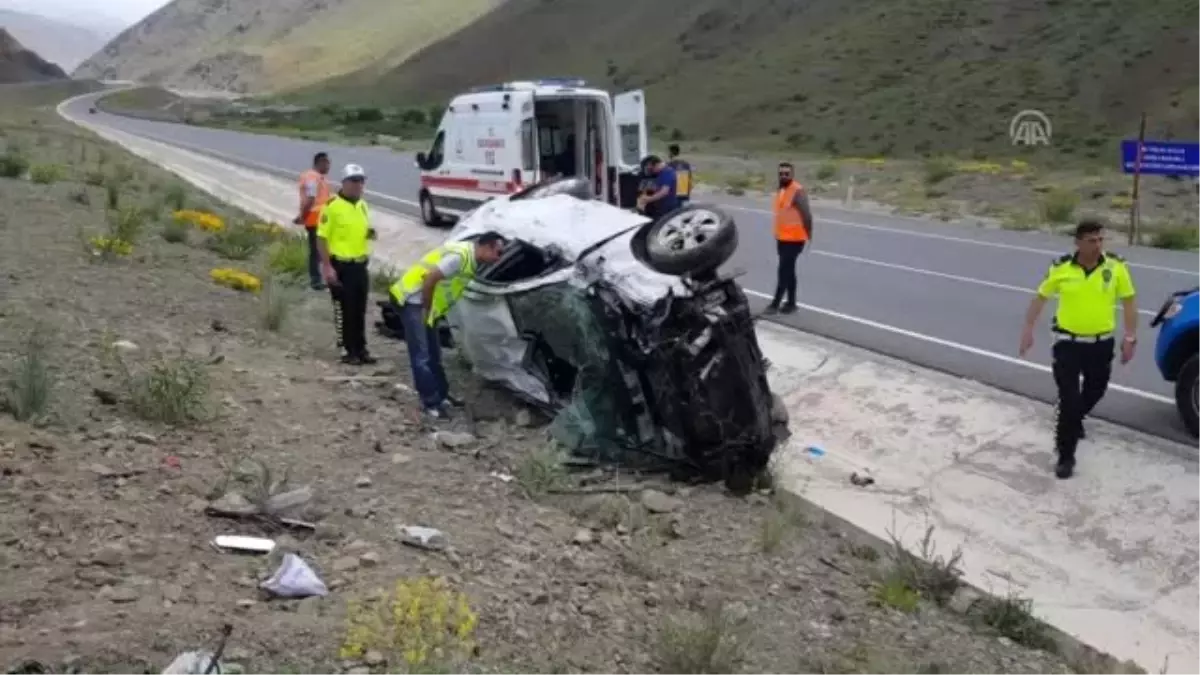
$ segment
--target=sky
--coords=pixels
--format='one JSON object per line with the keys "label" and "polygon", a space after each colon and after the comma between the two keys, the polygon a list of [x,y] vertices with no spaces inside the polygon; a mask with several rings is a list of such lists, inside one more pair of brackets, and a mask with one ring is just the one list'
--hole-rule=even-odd
{"label": "sky", "polygon": [[108,0],[102,3],[95,0],[0,0],[0,8],[4,8],[47,16],[53,18],[73,19],[77,24],[92,16],[97,20],[104,16],[115,19],[124,26],[132,25],[170,0]]}

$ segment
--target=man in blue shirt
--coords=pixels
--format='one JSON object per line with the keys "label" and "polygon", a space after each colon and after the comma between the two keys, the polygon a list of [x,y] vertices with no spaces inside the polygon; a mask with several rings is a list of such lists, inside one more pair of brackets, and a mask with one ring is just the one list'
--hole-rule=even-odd
{"label": "man in blue shirt", "polygon": [[677,194],[677,179],[675,171],[664,163],[662,159],[654,155],[650,155],[643,160],[642,164],[644,174],[653,180],[652,188],[644,189],[638,200],[638,210],[650,218],[657,219],[678,208],[679,204]]}

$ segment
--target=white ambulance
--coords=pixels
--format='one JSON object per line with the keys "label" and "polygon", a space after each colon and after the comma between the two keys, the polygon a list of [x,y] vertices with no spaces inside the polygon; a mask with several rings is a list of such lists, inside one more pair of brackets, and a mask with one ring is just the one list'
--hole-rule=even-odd
{"label": "white ambulance", "polygon": [[595,197],[622,207],[632,207],[636,198],[638,165],[648,152],[645,98],[641,89],[612,96],[606,91],[587,87],[583,80],[560,79],[512,82],[477,88],[453,98],[443,115],[430,151],[417,153],[420,182],[419,200],[424,222],[433,227],[455,220],[493,197],[515,193],[552,176],[588,178],[592,183]]}

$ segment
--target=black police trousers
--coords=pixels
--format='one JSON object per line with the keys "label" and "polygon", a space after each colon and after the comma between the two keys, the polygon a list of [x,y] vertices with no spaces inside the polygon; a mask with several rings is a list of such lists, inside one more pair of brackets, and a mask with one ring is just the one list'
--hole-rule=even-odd
{"label": "black police trousers", "polygon": [[348,356],[361,356],[367,353],[365,328],[370,286],[370,281],[367,261],[346,261],[333,258],[331,262],[339,282],[329,286],[334,306],[334,319],[338,347],[343,348]]}
{"label": "black police trousers", "polygon": [[1056,411],[1055,439],[1059,462],[1071,465],[1075,463],[1075,453],[1080,437],[1084,417],[1088,415],[1105,394],[1110,378],[1115,350],[1115,341],[1111,338],[1093,343],[1058,340],[1052,348],[1053,364],[1052,371],[1057,386],[1058,400]]}

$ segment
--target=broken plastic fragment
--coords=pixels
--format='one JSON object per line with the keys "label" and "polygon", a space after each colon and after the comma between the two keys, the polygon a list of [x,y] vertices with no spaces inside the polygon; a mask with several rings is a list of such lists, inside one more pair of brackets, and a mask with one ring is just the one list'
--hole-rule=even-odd
{"label": "broken plastic fragment", "polygon": [[826,453],[825,450],[818,446],[808,446],[805,450],[806,453],[812,457],[817,458],[823,457]]}
{"label": "broken plastic fragment", "polygon": [[286,598],[302,598],[314,596],[324,596],[328,594],[328,590],[325,584],[310,566],[294,553],[288,553],[284,557],[279,567],[272,576],[261,584],[261,588],[276,596]]}
{"label": "broken plastic fragment", "polygon": [[241,552],[256,553],[269,553],[274,550],[276,544],[273,540],[264,538],[232,535],[222,535],[216,537],[212,542],[218,548]]}
{"label": "broken plastic fragment", "polygon": [[436,551],[444,550],[448,544],[444,533],[434,528],[411,525],[399,526],[397,530],[401,537],[402,543],[419,548]]}
{"label": "broken plastic fragment", "polygon": [[162,675],[203,675],[210,672],[219,674],[224,672],[219,660],[211,671],[208,670],[214,656],[212,652],[204,650],[182,652],[162,671]]}

